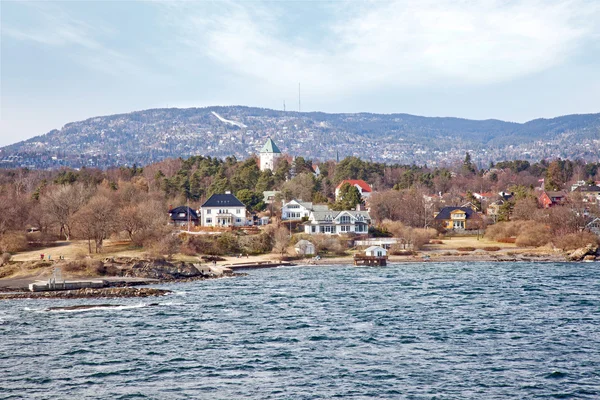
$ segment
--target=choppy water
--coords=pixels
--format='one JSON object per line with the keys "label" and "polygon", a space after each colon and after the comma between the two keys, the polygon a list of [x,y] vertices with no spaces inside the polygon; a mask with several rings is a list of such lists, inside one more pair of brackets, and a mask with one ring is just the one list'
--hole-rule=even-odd
{"label": "choppy water", "polygon": [[[382,268],[330,267],[294,267],[251,271],[248,277],[165,286],[179,292],[175,295],[159,299],[76,300],[52,301],[33,300],[0,302],[0,398],[105,399],[297,399],[362,398],[465,399],[600,398],[600,264],[554,264],[431,263],[394,265]],[[124,307],[64,312],[45,312],[47,306],[117,303]]]}

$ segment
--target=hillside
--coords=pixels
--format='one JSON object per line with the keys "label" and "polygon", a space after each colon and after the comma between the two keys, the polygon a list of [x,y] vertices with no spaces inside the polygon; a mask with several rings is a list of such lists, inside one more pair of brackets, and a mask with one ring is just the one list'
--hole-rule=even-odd
{"label": "hillside", "polygon": [[185,157],[198,154],[222,157],[233,155],[238,158],[245,158],[257,152],[268,136],[272,137],[283,152],[312,159],[326,160],[354,155],[367,159],[391,163],[440,165],[462,159],[466,151],[470,151],[476,161],[482,164],[503,159],[582,158],[588,160],[598,160],[600,145],[600,114],[571,115],[548,119],[536,119],[523,124],[491,120],[478,121],[456,118],[423,117],[405,114],[332,114],[317,112],[300,113],[237,106],[225,107],[152,109],[124,114],[97,117],[67,124],[62,128],[0,149],[0,167],[27,166],[31,168],[45,168],[66,165],[74,167],[86,166],[143,165],[170,157]]}

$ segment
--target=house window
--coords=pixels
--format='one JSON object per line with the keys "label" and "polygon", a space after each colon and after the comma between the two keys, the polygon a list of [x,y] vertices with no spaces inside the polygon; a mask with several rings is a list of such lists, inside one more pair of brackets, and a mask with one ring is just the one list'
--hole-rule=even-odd
{"label": "house window", "polygon": [[340,222],[343,223],[350,223],[350,216],[343,216],[340,218]]}
{"label": "house window", "polygon": [[332,231],[332,226],[325,226],[325,233],[331,233]]}
{"label": "house window", "polygon": [[239,214],[240,214],[241,210],[240,209],[236,209],[236,213]]}
{"label": "house window", "polygon": [[212,218],[207,218],[206,220],[206,224],[212,224]]}
{"label": "house window", "polygon": [[345,225],[343,225],[339,228],[341,228],[341,232],[348,232],[350,231],[350,227]]}
{"label": "house window", "polygon": [[325,226],[320,226],[320,233],[325,233]]}
{"label": "house window", "polygon": [[240,217],[239,219],[238,217],[236,220],[237,223],[240,223],[241,221]]}
{"label": "house window", "polygon": [[207,215],[210,215],[211,213],[211,209],[207,209],[206,212]]}
{"label": "house window", "polygon": [[312,233],[315,233],[316,232],[316,228],[317,227],[313,226],[311,228]]}

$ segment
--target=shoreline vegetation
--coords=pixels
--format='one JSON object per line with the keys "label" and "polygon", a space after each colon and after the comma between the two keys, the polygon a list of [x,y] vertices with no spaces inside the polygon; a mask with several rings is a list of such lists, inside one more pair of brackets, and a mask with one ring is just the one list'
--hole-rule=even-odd
{"label": "shoreline vegetation", "polygon": [[[0,169],[0,292],[21,291],[36,281],[31,290],[126,286],[237,276],[242,268],[279,266],[285,261],[303,265],[353,265],[353,256],[373,246],[387,246],[388,263],[412,262],[416,263],[470,261],[503,262],[600,261],[600,163],[575,160],[503,161],[484,166],[466,152],[464,161],[439,167],[377,163],[350,156],[341,160],[319,161],[282,155],[268,168],[262,168],[259,157],[220,159],[202,156],[166,160],[141,167],[135,165],[101,170],[90,168],[52,170]],[[315,206],[338,212],[368,209],[368,219],[332,226],[332,215],[318,217]],[[231,194],[244,208],[217,210],[208,218],[209,207],[201,207],[215,195]],[[287,211],[292,201],[311,211],[308,216]],[[220,221],[214,215],[232,215]],[[197,210],[204,208],[207,214],[197,215]],[[300,198],[312,207],[300,205]],[[81,282],[92,279],[103,282]]]}
{"label": "shoreline vegetation", "polygon": [[[291,258],[285,263],[277,255],[269,254],[241,257],[193,257],[177,254],[171,259],[145,257],[141,254],[132,254],[122,249],[111,254],[104,254],[102,259],[90,257],[82,260],[63,259],[50,261],[35,259],[36,254],[29,252],[17,254],[7,267],[12,268],[13,273],[0,279],[0,300],[19,299],[61,299],[165,296],[171,291],[151,288],[135,288],[132,286],[142,286],[241,276],[247,275],[244,270],[285,266],[348,266],[353,264],[353,254],[335,255],[319,258]],[[388,257],[388,264],[408,263],[455,262],[459,261],[476,262],[560,262],[597,260],[596,255],[599,250],[597,246],[587,247],[571,252],[563,252],[547,247],[530,249],[517,247],[513,244],[500,244],[504,246],[491,247],[488,241],[482,240],[478,248],[464,246],[468,241],[462,238],[454,238],[445,242],[438,241],[426,250]],[[85,280],[95,279],[104,281],[105,287],[95,289],[63,290],[32,292],[28,290],[28,285],[35,282],[48,281],[52,276],[55,267],[62,268],[65,280]],[[76,248],[86,244],[75,242],[69,245]],[[105,249],[110,250],[112,246],[109,241]],[[68,254],[68,246],[61,248]],[[446,242],[452,242],[452,246],[448,246]],[[112,244],[118,249],[118,244]],[[2,269],[6,272],[6,266]]]}

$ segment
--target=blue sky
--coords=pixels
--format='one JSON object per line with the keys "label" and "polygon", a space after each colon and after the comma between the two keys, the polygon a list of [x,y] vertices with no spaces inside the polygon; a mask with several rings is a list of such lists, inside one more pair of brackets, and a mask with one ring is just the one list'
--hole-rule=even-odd
{"label": "blue sky", "polygon": [[430,116],[453,116],[478,119],[494,118],[521,122],[540,117],[552,117],[565,114],[600,112],[600,1],[590,0],[408,0],[393,2],[227,2],[115,1],[17,2],[1,0],[0,146],[60,128],[66,123],[90,117],[158,107],[185,107],[217,105],[246,105],[281,109],[285,99],[288,109],[297,108],[298,81],[302,84],[302,111],[407,113]]}

